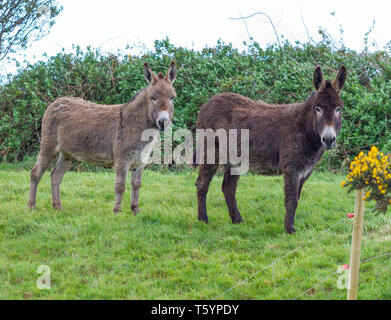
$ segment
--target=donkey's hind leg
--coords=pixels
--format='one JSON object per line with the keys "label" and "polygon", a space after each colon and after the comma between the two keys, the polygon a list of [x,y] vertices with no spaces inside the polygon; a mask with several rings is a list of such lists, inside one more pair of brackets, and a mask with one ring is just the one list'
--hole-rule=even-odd
{"label": "donkey's hind leg", "polygon": [[72,163],[70,159],[61,152],[57,161],[57,163],[51,174],[52,199],[52,203],[53,207],[56,211],[61,209],[60,193],[60,185],[62,181],[64,175],[71,167]]}
{"label": "donkey's hind leg", "polygon": [[225,170],[224,179],[222,185],[222,191],[224,195],[231,219],[234,224],[243,222],[242,221],[242,217],[237,207],[236,197],[235,199],[237,183],[240,177],[240,175],[231,175],[230,172],[230,167],[226,166]]}
{"label": "donkey's hind leg", "polygon": [[37,186],[43,175],[56,155],[54,148],[48,148],[44,149],[42,147],[36,163],[31,172],[30,185],[30,189],[29,200],[27,205],[31,209],[35,208],[36,204],[36,200]]}
{"label": "donkey's hind leg", "polygon": [[131,181],[132,189],[131,210],[135,213],[133,214],[137,214],[139,210],[139,190],[141,186],[142,176],[144,166],[143,166],[136,168],[132,173]]}
{"label": "donkey's hind leg", "polygon": [[198,177],[196,182],[198,203],[198,220],[208,223],[208,219],[206,207],[206,199],[210,183],[213,177],[217,170],[218,166],[217,164],[201,164],[199,168],[199,172]]}

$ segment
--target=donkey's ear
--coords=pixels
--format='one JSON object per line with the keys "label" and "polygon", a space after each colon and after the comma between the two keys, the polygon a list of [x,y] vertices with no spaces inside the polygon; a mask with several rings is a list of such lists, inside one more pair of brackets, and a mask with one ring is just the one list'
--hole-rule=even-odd
{"label": "donkey's ear", "polygon": [[148,64],[149,63],[144,63],[143,71],[144,75],[145,78],[148,83],[153,84],[157,81],[156,77],[151,69]]}
{"label": "donkey's ear", "polygon": [[164,78],[172,84],[173,84],[176,79],[177,75],[177,69],[176,65],[174,61],[172,61],[169,68],[166,76]]}
{"label": "donkey's ear", "polygon": [[325,88],[325,82],[322,71],[320,66],[317,66],[314,71],[313,80],[313,84],[316,90],[320,92],[321,91]]}
{"label": "donkey's ear", "polygon": [[345,66],[343,64],[340,69],[336,77],[333,81],[332,83],[332,87],[336,90],[337,93],[340,93],[345,83],[347,75],[347,71]]}

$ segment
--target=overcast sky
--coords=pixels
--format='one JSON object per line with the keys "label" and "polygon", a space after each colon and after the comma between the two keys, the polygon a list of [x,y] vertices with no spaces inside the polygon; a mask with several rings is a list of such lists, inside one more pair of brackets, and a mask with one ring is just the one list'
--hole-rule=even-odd
{"label": "overcast sky", "polygon": [[[359,50],[363,48],[365,34],[371,26],[374,20],[377,21],[369,39],[377,44],[373,49],[382,49],[386,43],[390,41],[391,20],[389,17],[391,9],[391,1],[381,0],[364,1],[334,0],[321,1],[299,0],[176,0],[109,0],[59,0],[64,9],[48,36],[37,42],[23,52],[29,61],[35,61],[42,58],[42,54],[46,52],[49,56],[58,53],[63,48],[69,53],[73,44],[85,47],[89,45],[105,52],[118,52],[136,54],[144,47],[151,49],[155,40],[168,37],[174,45],[197,49],[207,46],[214,46],[219,38],[227,43],[231,42],[237,48],[243,48],[243,40],[248,42],[249,34],[263,46],[276,41],[275,33],[267,18],[261,15],[246,19],[247,31],[243,21],[228,19],[235,17],[246,16],[260,11],[269,15],[272,20],[279,35],[293,42],[297,40],[303,42],[307,41],[309,36],[316,40],[320,39],[318,32],[319,27],[325,27],[336,40],[340,39],[340,24],[344,32],[343,36],[345,44],[348,48]],[[3,62],[2,69],[10,72],[14,72],[14,66]],[[132,50],[125,50],[127,44],[136,48]]]}

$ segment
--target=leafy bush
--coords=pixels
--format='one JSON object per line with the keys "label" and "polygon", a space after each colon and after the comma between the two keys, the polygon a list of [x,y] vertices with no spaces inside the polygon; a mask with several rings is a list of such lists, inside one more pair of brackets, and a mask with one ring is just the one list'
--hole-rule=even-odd
{"label": "leafy bush", "polygon": [[20,70],[15,76],[8,76],[8,80],[0,88],[0,150],[2,158],[9,161],[20,160],[37,153],[39,147],[41,120],[46,106],[60,96],[76,96],[99,103],[108,104],[124,103],[130,100],[135,93],[146,85],[142,72],[142,64],[147,61],[155,71],[166,71],[171,59],[177,63],[179,70],[175,85],[178,96],[175,103],[174,129],[181,128],[195,129],[195,121],[199,108],[215,94],[229,91],[238,93],[257,100],[263,100],[270,103],[286,103],[302,101],[313,91],[312,82],[313,69],[317,65],[321,65],[326,77],[333,78],[340,65],[345,64],[348,70],[348,79],[341,96],[345,104],[342,131],[338,139],[338,147],[324,157],[323,164],[329,167],[340,167],[342,163],[346,163],[360,150],[375,144],[385,152],[391,152],[391,135],[390,128],[391,102],[389,98],[391,71],[389,47],[383,52],[370,53],[366,52],[360,53],[346,49],[334,50],[326,38],[321,43],[315,44],[308,43],[302,44],[285,42],[281,46],[271,45],[263,50],[257,42],[248,45],[246,50],[241,52],[230,45],[218,42],[215,47],[197,51],[175,46],[167,39],[155,42],[155,49],[140,57],[105,55],[89,48],[84,53],[77,46],[72,54],[61,53]]}

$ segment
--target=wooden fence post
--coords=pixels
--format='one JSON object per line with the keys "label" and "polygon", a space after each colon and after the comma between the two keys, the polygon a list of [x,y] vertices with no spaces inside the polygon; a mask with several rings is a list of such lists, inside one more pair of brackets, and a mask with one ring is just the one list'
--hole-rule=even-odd
{"label": "wooden fence post", "polygon": [[355,208],[355,212],[352,237],[351,254],[350,259],[350,263],[348,283],[348,291],[347,300],[357,300],[357,296],[359,275],[360,258],[361,250],[361,242],[363,227],[364,210],[365,206],[365,200],[362,199],[365,197],[365,188],[357,190],[356,191]]}

